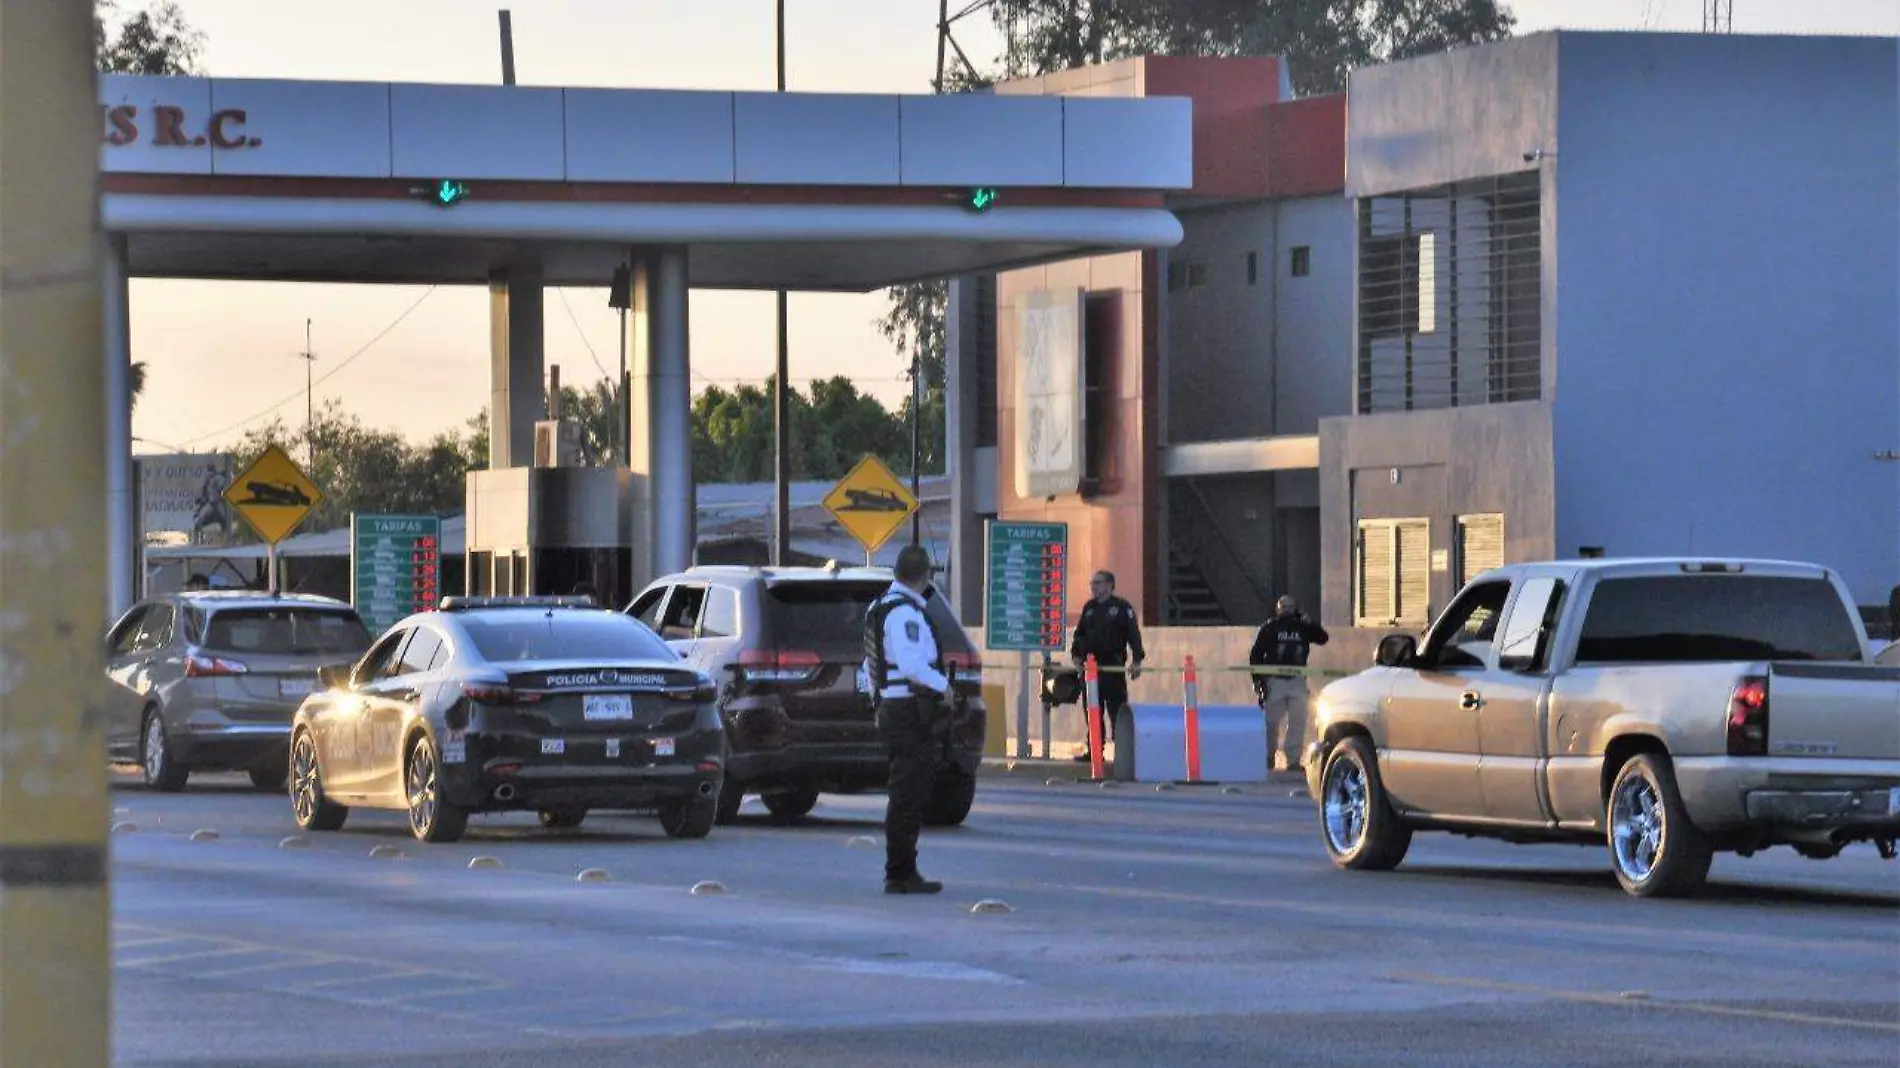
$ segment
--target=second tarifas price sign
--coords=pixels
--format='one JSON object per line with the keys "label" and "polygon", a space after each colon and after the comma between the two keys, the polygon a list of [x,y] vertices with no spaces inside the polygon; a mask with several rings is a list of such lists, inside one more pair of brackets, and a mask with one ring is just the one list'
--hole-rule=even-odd
{"label": "second tarifas price sign", "polygon": [[985,643],[990,650],[1051,651],[1064,648],[1067,616],[1066,599],[1068,567],[1067,525],[1062,523],[993,521],[987,524]]}

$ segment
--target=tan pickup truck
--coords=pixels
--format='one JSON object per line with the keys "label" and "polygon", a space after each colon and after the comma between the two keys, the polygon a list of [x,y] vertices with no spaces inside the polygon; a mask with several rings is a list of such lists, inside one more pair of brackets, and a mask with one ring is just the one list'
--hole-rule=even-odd
{"label": "tan pickup truck", "polygon": [[1900,833],[1900,669],[1874,663],[1865,631],[1840,578],[1821,566],[1763,560],[1575,560],[1517,565],[1481,574],[1465,587],[1422,638],[1394,634],[1382,640],[1372,669],[1326,686],[1316,700],[1315,738],[1306,763],[1327,850],[1341,868],[1383,870],[1400,864],[1417,829],[1526,842],[1606,842],[1617,878],[1628,892],[1643,896],[1691,893],[1705,881],[1714,851],[1753,852],[1786,843],[1810,858],[1830,859],[1851,842],[1870,841],[1890,860]]}

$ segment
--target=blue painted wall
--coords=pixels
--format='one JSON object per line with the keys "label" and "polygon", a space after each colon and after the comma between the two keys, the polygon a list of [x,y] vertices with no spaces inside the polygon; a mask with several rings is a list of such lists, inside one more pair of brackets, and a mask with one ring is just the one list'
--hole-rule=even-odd
{"label": "blue painted wall", "polygon": [[1554,433],[1558,553],[1598,544],[1614,555],[1716,553],[1807,559],[1839,568],[1863,604],[1880,604],[1900,577],[1900,463],[1875,460],[1876,451],[1900,449],[1900,103],[1895,40],[1565,33],[1560,36],[1558,135],[1554,160],[1556,278]]}

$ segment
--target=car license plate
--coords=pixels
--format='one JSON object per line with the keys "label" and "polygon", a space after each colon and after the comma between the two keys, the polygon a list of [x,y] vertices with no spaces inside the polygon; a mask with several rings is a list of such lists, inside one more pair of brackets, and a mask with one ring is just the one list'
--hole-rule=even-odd
{"label": "car license plate", "polygon": [[583,696],[583,707],[584,719],[588,721],[605,720],[623,720],[632,718],[632,697],[628,695],[605,695],[592,694]]}
{"label": "car license plate", "polygon": [[1889,790],[1888,805],[1888,816],[1900,815],[1900,787],[1896,787]]}
{"label": "car license plate", "polygon": [[673,756],[675,752],[675,739],[669,738],[659,738],[654,740],[654,752],[656,756]]}
{"label": "car license plate", "polygon": [[293,697],[300,698],[305,697],[313,693],[315,689],[315,680],[300,678],[284,678],[279,680],[279,686],[280,696],[288,698]]}
{"label": "car license plate", "polygon": [[543,738],[540,743],[540,750],[543,755],[563,755],[565,750],[565,740],[558,738]]}

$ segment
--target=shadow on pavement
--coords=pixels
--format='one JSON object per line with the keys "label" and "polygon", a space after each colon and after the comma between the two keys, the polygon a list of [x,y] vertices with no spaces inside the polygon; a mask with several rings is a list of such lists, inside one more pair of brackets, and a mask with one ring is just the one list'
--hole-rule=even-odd
{"label": "shadow on pavement", "polygon": [[[1900,904],[1900,896],[1823,888],[1766,886],[1758,884],[1712,881],[1697,896],[1681,900],[1687,903],[1705,902],[1796,907],[1820,905],[1889,910]],[[1431,879],[1520,884],[1526,886],[1555,886],[1597,891],[1627,897],[1610,870],[1582,871],[1574,869],[1488,868],[1435,865],[1405,865],[1399,869],[1399,874]]]}

